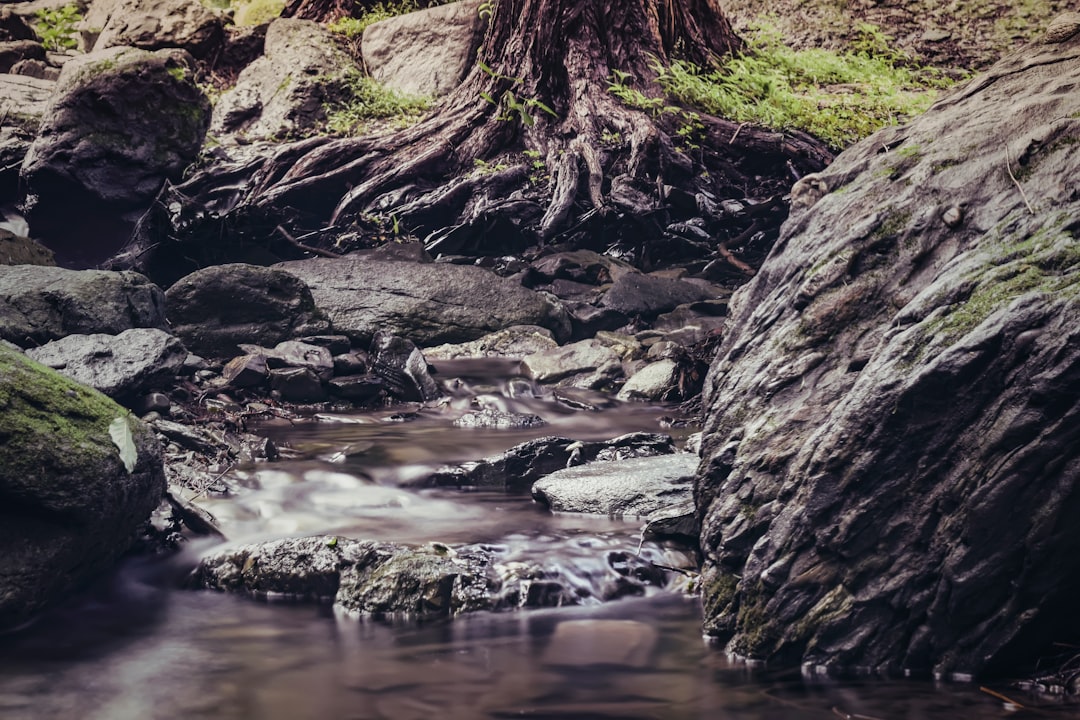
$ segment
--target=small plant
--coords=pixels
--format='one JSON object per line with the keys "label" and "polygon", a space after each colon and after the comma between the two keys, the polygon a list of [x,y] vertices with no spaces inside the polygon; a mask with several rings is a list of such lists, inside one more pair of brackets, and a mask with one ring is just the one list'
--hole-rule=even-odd
{"label": "small plant", "polygon": [[327,104],[327,128],[335,134],[352,135],[361,132],[371,120],[392,120],[399,126],[407,126],[422,117],[431,107],[431,101],[427,98],[402,94],[386,88],[369,76],[356,72],[347,74],[341,81],[341,100]]}
{"label": "small plant", "polygon": [[502,163],[493,163],[477,157],[474,161],[474,174],[479,175],[487,175],[503,171],[508,169],[509,165]]}
{"label": "small plant", "polygon": [[[480,97],[500,109],[496,119],[500,121],[519,121],[527,127],[535,126],[535,118],[530,111],[536,109],[540,110],[556,118],[558,117],[557,113],[547,105],[534,98],[519,99],[513,91],[507,89],[498,100],[486,92],[480,92]],[[477,66],[492,78],[511,82],[515,85],[521,84],[523,79],[500,74],[481,61],[477,61]]]}
{"label": "small plant", "polygon": [[357,17],[342,17],[327,25],[328,30],[344,35],[347,39],[353,39],[362,35],[367,26],[377,22],[430,7],[445,4],[453,0],[399,0],[395,2],[387,0],[373,4]]}
{"label": "small plant", "polygon": [[531,172],[529,178],[530,183],[536,185],[542,182],[550,179],[547,170],[547,166],[541,157],[541,153],[536,150],[524,150],[522,154],[530,166]]}
{"label": "small plant", "polygon": [[47,49],[58,52],[75,48],[78,44],[75,34],[77,25],[83,18],[77,6],[73,4],[54,9],[43,8],[37,11],[36,16],[37,21],[35,29],[43,44]]}

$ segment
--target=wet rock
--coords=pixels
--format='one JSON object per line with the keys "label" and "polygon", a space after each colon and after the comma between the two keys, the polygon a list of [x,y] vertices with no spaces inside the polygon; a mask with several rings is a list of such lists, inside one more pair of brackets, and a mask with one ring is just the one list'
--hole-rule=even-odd
{"label": "wet rock", "polygon": [[676,453],[656,456],[597,462],[561,469],[546,476],[532,486],[532,496],[555,512],[587,513],[621,517],[625,516],[642,517],[675,504],[684,503],[692,497],[692,481],[699,462],[698,456],[687,453]]}
{"label": "wet rock", "polygon": [[594,338],[573,343],[545,352],[533,354],[523,359],[523,368],[528,376],[541,383],[556,383],[580,388],[597,389],[609,387],[623,375],[622,364],[618,355],[600,341]]}
{"label": "wet rock", "polygon": [[239,344],[244,343],[269,346],[305,335],[326,332],[330,323],[317,309],[309,288],[298,278],[282,270],[237,263],[209,267],[186,276],[175,283],[165,293],[167,313],[175,333],[191,351],[209,357],[230,357],[236,353]]}
{"label": "wet rock", "polygon": [[370,353],[373,373],[381,379],[389,393],[403,400],[424,402],[438,397],[441,393],[438,385],[432,377],[423,354],[411,341],[380,331],[375,334]]}
{"label": "wet rock", "polygon": [[406,94],[436,97],[445,95],[458,86],[475,62],[476,53],[488,24],[479,14],[480,0],[463,0],[402,15],[371,24],[364,31],[361,45],[364,62],[372,77],[387,87]]}
{"label": "wet rock", "polygon": [[197,59],[205,59],[219,51],[224,40],[223,17],[200,3],[187,2],[183,0],[94,0],[79,26],[85,52],[100,50],[116,46],[129,46],[151,51],[168,48],[181,48]]}
{"label": "wet rock", "polygon": [[469,412],[454,420],[452,424],[457,427],[493,429],[520,429],[541,427],[547,424],[542,418],[534,414],[528,414],[503,411],[493,408],[485,408],[475,412]]}
{"label": "wet rock", "polygon": [[22,265],[0,267],[0,337],[23,347],[40,344],[72,334],[117,333],[135,327],[166,328],[165,303],[162,291],[141,275],[133,272],[75,271],[52,267]]}
{"label": "wet rock", "polygon": [[300,342],[310,345],[313,345],[326,348],[332,356],[341,356],[350,352],[351,348],[351,343],[348,337],[343,335],[310,335],[297,338]]}
{"label": "wet rock", "polygon": [[226,364],[222,371],[222,377],[226,383],[235,388],[247,388],[260,386],[265,383],[268,377],[268,369],[266,356],[261,353],[253,353],[235,357]]}
{"label": "wet rock", "polygon": [[629,400],[638,399],[655,401],[663,399],[672,389],[676,381],[678,366],[673,360],[665,359],[646,365],[631,376],[624,384],[617,394],[617,398],[621,400]]}
{"label": "wet rock", "polygon": [[446,360],[460,358],[486,357],[519,358],[536,353],[554,349],[559,345],[554,339],[550,330],[538,326],[518,325],[494,332],[472,341],[463,343],[438,345],[433,347],[425,348],[424,353],[429,360]]}
{"label": "wet rock", "polygon": [[266,597],[279,596],[312,601],[332,601],[336,607],[350,614],[384,616],[446,616],[476,611],[575,605],[643,593],[648,585],[663,585],[667,579],[647,560],[624,551],[610,551],[601,559],[575,568],[572,559],[565,570],[555,563],[546,566],[516,558],[510,548],[493,545],[448,546],[438,543],[415,547],[330,536],[278,540],[219,549],[203,556],[191,579],[196,586]]}
{"label": "wet rock", "polygon": [[379,260],[362,257],[347,256],[333,259],[321,258],[280,263],[276,266],[298,276],[308,284],[318,307],[326,313],[336,331],[349,336],[357,346],[366,344],[377,331],[382,330],[408,338],[421,345],[466,342],[514,325],[537,325],[550,329],[557,341],[569,335],[569,319],[559,302],[478,267]]}
{"label": "wet rock", "polygon": [[[22,75],[12,75],[0,74],[0,144],[0,201],[5,204],[17,201],[20,193],[19,170],[34,139],[56,84],[53,80],[35,78]],[[16,231],[24,236],[26,231]]]}
{"label": "wet rock", "polygon": [[549,436],[527,441],[513,447],[501,454],[457,467],[445,468],[422,481],[427,484],[440,485],[503,487],[512,490],[525,490],[542,477],[567,467],[603,459],[612,460],[622,457],[643,457],[675,453],[674,445],[670,436],[646,433],[631,433],[606,441],[576,441],[566,438]]}
{"label": "wet rock", "polygon": [[[166,179],[177,179],[199,151],[209,122],[210,102],[193,80],[193,61],[181,50],[150,52],[128,48],[112,48],[73,59],[65,65],[41,128],[21,167],[20,177],[26,191],[24,210],[35,237],[41,238],[70,264],[97,264],[117,250],[127,237],[119,217],[147,209]],[[80,218],[73,226],[70,218]]]}
{"label": "wet rock", "polygon": [[379,376],[372,374],[364,374],[360,375],[353,375],[339,376],[332,379],[327,383],[327,389],[334,396],[351,402],[363,404],[373,402],[386,390],[386,384]]}
{"label": "wet rock", "polygon": [[223,94],[214,108],[210,132],[222,142],[272,140],[309,134],[325,120],[325,106],[332,98],[343,75],[350,71],[359,73],[360,69],[349,55],[341,49],[332,33],[316,22],[289,18],[279,18],[271,23],[266,32],[263,55],[243,69],[234,87]]}
{"label": "wet rock", "polygon": [[165,487],[160,447],[148,426],[132,418],[123,420],[136,448],[135,466],[128,472],[110,434],[110,425],[129,412],[101,394],[61,376],[0,343],[0,393],[4,406],[0,421],[0,495],[6,499],[0,506],[0,625],[7,628],[22,624],[44,606],[65,600],[69,592],[100,577],[130,545],[135,532],[157,506]]}
{"label": "wet rock", "polygon": [[366,353],[358,352],[351,352],[343,354],[336,355],[332,358],[335,376],[345,376],[365,374],[369,368],[369,359]]}
{"label": "wet rock", "polygon": [[652,275],[636,274],[625,274],[618,278],[604,296],[601,302],[602,306],[619,312],[629,317],[654,318],[662,313],[672,311],[679,305],[713,299],[721,295],[722,291],[715,287]]}
{"label": "wet rock", "polygon": [[558,280],[567,280],[591,287],[610,283],[628,274],[637,274],[637,270],[630,264],[589,250],[577,250],[556,253],[542,257],[531,264],[530,273],[534,279],[533,285],[541,283],[552,283]]}
{"label": "wet rock", "polygon": [[[829,191],[809,208],[794,209],[759,274],[732,298],[731,323],[708,376],[701,469],[695,493],[702,522],[706,629],[740,654],[820,666],[934,673],[1008,673],[1076,621],[1071,608],[1080,579],[1080,539],[1073,519],[1080,510],[1080,405],[1080,264],[1077,260],[1080,154],[1075,152],[1076,122],[1056,120],[1080,114],[1080,36],[1059,44],[1028,46],[951,93],[908,126],[887,129],[843,152],[819,177]],[[943,210],[964,207],[963,224],[946,224]]]}
{"label": "wet rock", "polygon": [[311,403],[322,402],[328,399],[328,394],[316,372],[308,367],[286,367],[269,371],[269,379],[271,388],[280,394],[282,400],[287,402],[304,403]]}
{"label": "wet rock", "polygon": [[161,330],[148,328],[137,328],[124,331],[118,335],[95,334],[89,335],[71,335],[25,351],[31,358],[60,372],[71,379],[96,389],[112,398],[130,400],[138,394],[170,384],[179,372],[188,354],[178,339]]}
{"label": "wet rock", "polygon": [[262,352],[266,358],[267,366],[272,369],[287,368],[305,368],[310,370],[319,381],[328,381],[334,375],[334,361],[328,348],[296,341],[286,341],[276,345],[273,349],[257,348],[245,346],[241,349]]}

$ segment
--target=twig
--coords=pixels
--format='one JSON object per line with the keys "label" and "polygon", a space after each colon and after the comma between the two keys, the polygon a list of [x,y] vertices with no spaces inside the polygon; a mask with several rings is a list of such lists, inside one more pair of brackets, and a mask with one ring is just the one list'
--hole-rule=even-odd
{"label": "twig", "polygon": [[1008,144],[1005,144],[1006,162],[1006,169],[1009,176],[1018,189],[1027,208],[1032,215],[1036,214],[1029,201],[1024,190],[1011,170],[1011,162]]}
{"label": "twig", "polygon": [[882,720],[881,718],[865,715],[848,713],[839,709],[839,708],[835,706],[831,708],[834,715],[835,715],[846,720]]}
{"label": "twig", "polygon": [[1021,709],[1027,709],[1024,705],[1012,699],[1005,695],[984,686],[980,686],[978,690],[1014,706]]}
{"label": "twig", "polygon": [[748,123],[744,122],[739,125],[730,139],[728,144],[733,144],[741,131]]}
{"label": "twig", "polygon": [[343,255],[327,250],[325,250],[303,244],[298,241],[284,229],[281,225],[277,225],[275,229],[285,240],[295,247],[303,251],[312,253],[319,256],[329,258],[339,258]]}

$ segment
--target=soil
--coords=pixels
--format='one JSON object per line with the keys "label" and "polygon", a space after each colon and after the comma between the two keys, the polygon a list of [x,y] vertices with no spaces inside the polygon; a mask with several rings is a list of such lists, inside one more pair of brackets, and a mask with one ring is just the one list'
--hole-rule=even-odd
{"label": "soil", "polygon": [[832,49],[845,47],[858,38],[860,24],[867,23],[876,26],[894,41],[894,45],[919,63],[953,71],[958,75],[981,70],[992,64],[1012,48],[1037,38],[1049,21],[1059,14],[1074,8],[1068,0],[1020,0],[1016,2],[987,0],[725,0],[723,6],[737,32],[745,33],[752,24],[763,21],[775,26],[790,45],[798,49],[821,47]]}

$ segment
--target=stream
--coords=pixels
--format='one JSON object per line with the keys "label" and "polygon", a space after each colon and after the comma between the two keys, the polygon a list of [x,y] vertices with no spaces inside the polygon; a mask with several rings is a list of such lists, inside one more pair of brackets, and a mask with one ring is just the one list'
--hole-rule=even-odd
{"label": "stream", "polygon": [[[305,718],[416,720],[471,718],[709,718],[720,719],[823,718],[904,719],[1024,717],[974,685],[885,680],[845,681],[750,665],[728,656],[702,639],[699,599],[686,592],[688,577],[676,572],[667,587],[613,602],[514,612],[484,613],[439,620],[355,619],[323,606],[260,601],[213,592],[179,589],[199,553],[212,544],[196,540],[176,557],[131,559],[100,583],[23,630],[0,637],[0,718],[7,720],[69,719],[106,720],[193,718],[291,720]],[[684,567],[691,557],[679,548],[640,542],[640,520],[548,513],[528,496],[490,489],[418,488],[411,483],[433,469],[495,454],[527,439],[554,434],[582,440],[605,439],[633,431],[672,432],[679,446],[694,428],[670,429],[675,407],[607,403],[596,395],[597,410],[581,411],[521,385],[506,369],[484,364],[458,367],[452,398],[438,407],[407,406],[364,413],[325,413],[303,423],[268,423],[256,430],[290,450],[288,460],[235,469],[229,476],[230,496],[202,501],[234,543],[322,532],[397,543],[495,543],[523,561],[540,559],[586,589],[607,552],[639,552],[659,566]],[[474,398],[510,411],[535,413],[549,422],[546,427],[500,431],[453,427],[452,421],[475,405]]]}

